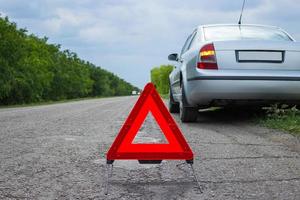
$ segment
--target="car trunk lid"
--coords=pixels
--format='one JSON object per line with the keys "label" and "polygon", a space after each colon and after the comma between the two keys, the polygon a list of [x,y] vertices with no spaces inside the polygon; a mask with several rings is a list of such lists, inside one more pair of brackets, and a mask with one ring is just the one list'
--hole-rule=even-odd
{"label": "car trunk lid", "polygon": [[258,70],[260,69],[267,70],[265,69],[274,70],[300,70],[300,44],[296,42],[282,41],[249,41],[238,40],[236,41],[218,41],[214,42],[215,51],[219,69],[237,69],[241,70],[254,69]]}

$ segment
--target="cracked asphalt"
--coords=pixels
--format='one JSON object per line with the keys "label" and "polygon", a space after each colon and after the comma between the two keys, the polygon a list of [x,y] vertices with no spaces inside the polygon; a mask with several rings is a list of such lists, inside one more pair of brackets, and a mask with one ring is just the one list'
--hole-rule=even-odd
{"label": "cracked asphalt", "polygon": [[[234,110],[205,113],[201,113],[197,123],[181,124],[178,115],[173,115],[183,132],[195,155],[194,169],[205,191],[201,194],[198,189],[188,165],[175,166],[181,161],[165,161],[159,165],[140,165],[135,161],[116,161],[110,183],[109,195],[104,195],[106,175],[105,154],[113,141],[138,97],[120,97],[88,100],[68,103],[31,107],[0,109],[0,199],[172,199],[300,199],[300,145],[298,139],[290,135],[261,127],[252,122],[254,117],[247,112]],[[135,138],[135,142],[164,142],[164,138],[151,115],[140,130],[139,135]]]}

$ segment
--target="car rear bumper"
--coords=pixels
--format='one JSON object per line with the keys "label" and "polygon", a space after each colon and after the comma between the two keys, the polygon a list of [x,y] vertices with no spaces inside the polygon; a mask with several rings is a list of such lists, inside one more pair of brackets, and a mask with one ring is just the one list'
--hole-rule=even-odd
{"label": "car rear bumper", "polygon": [[246,100],[269,101],[296,101],[300,100],[300,77],[258,76],[200,76],[187,79],[186,89],[185,87],[187,101],[191,106],[202,105],[209,105],[213,102],[220,100],[232,100],[236,101],[240,100],[242,101]]}

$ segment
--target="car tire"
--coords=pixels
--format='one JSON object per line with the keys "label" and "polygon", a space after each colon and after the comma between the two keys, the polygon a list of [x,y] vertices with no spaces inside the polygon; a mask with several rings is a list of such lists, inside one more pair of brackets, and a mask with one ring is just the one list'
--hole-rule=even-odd
{"label": "car tire", "polygon": [[169,100],[168,104],[169,112],[172,113],[179,113],[179,108],[180,110],[179,106],[179,103],[175,102],[173,96],[171,89],[170,88],[169,95]]}
{"label": "car tire", "polygon": [[179,107],[180,107],[180,117],[181,121],[185,123],[188,122],[196,122],[198,117],[198,109],[199,108],[195,107],[188,106],[186,99],[183,84],[181,87],[182,96]]}

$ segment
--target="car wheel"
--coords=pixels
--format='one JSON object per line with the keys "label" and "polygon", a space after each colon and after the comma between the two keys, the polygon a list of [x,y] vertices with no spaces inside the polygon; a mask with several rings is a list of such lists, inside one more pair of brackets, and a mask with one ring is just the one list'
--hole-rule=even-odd
{"label": "car wheel", "polygon": [[172,113],[179,113],[179,103],[175,102],[173,96],[172,91],[171,93],[171,89],[170,88],[169,95],[169,104],[168,102],[169,112]]}
{"label": "car wheel", "polygon": [[197,121],[198,114],[198,110],[197,107],[192,107],[188,106],[186,101],[185,94],[183,87],[182,85],[181,90],[182,95],[181,99],[179,107],[180,107],[180,118],[182,122],[193,122]]}

